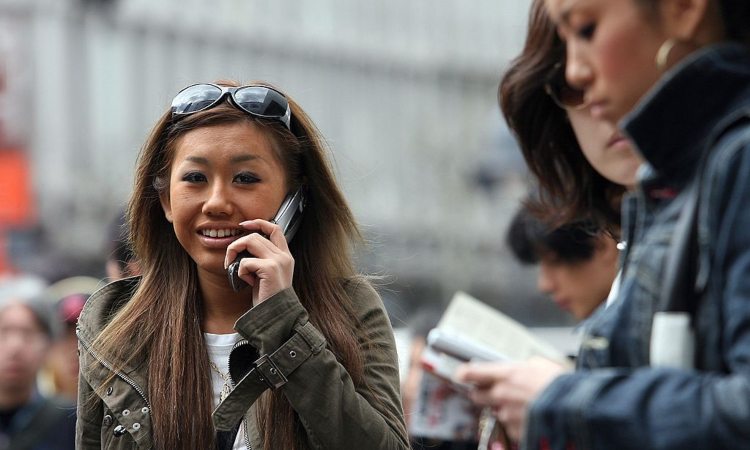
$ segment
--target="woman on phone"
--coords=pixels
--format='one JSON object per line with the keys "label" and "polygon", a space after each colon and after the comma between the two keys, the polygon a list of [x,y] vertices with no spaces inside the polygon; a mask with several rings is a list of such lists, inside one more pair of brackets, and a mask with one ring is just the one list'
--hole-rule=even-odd
{"label": "woman on phone", "polygon": [[[143,276],[109,284],[89,299],[79,323],[81,370],[78,411],[77,448],[234,449],[404,449],[408,446],[400,403],[397,360],[392,330],[380,299],[366,279],[355,272],[350,248],[360,237],[356,223],[330,170],[322,137],[300,106],[269,84],[196,84],[183,89],[158,121],[139,156],[134,189],[128,208],[130,234]],[[295,236],[271,220],[295,195],[305,198],[291,205]],[[226,268],[237,260],[240,283],[231,283]]]}

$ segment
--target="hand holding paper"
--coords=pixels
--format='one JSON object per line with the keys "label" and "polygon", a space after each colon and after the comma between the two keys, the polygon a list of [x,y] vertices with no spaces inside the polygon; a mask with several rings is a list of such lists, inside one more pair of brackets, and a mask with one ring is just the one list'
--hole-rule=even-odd
{"label": "hand holding paper", "polygon": [[497,417],[503,424],[511,439],[518,441],[522,435],[528,408],[530,404],[549,383],[560,375],[570,370],[569,367],[542,357],[534,357],[526,361],[516,362],[477,362],[464,364],[458,368],[454,376],[458,382],[475,386],[467,395],[478,405],[492,407]]}

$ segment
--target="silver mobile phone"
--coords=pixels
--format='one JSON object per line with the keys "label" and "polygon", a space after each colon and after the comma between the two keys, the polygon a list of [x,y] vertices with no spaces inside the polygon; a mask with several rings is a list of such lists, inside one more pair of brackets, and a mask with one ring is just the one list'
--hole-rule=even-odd
{"label": "silver mobile phone", "polygon": [[[307,200],[304,187],[301,187],[294,192],[287,195],[271,222],[279,225],[283,232],[287,242],[290,242],[298,229],[301,222],[302,214],[306,206]],[[246,287],[247,283],[238,276],[240,259],[253,256],[248,252],[244,251],[239,253],[233,262],[228,266],[227,271],[230,284],[233,290],[237,292]]]}

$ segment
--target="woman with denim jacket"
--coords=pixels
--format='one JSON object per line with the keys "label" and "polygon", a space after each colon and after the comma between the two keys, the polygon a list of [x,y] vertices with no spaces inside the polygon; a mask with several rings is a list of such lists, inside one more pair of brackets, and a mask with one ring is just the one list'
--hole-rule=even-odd
{"label": "woman with denim jacket", "polygon": [[[233,449],[408,449],[399,396],[399,377],[393,333],[380,299],[366,279],[355,273],[350,252],[360,233],[330,170],[322,137],[302,109],[284,94],[262,82],[244,86],[224,83],[191,85],[180,92],[157,123],[139,157],[134,189],[128,208],[130,236],[143,276],[110,283],[90,298],[79,320],[80,378],[76,448]],[[227,266],[236,277],[228,277]]]}
{"label": "woman with denim jacket", "polygon": [[[620,236],[620,203],[625,192],[634,188],[637,170],[643,160],[613,124],[592,117],[581,90],[572,87],[565,80],[565,49],[547,12],[543,0],[534,0],[531,5],[526,40],[522,53],[514,59],[502,78],[499,89],[499,101],[504,115],[515,136],[536,184],[532,201],[526,201],[524,206],[530,214],[546,223],[561,226],[569,222],[584,221],[616,238]],[[470,363],[459,369],[457,376],[476,385],[470,396],[476,403],[495,407],[496,415],[504,422],[511,438],[520,439],[518,424],[524,420],[529,399],[524,393],[534,394],[552,378],[560,374],[563,369],[559,364],[541,359],[515,363]],[[618,274],[609,298],[617,291]]]}
{"label": "woman with denim jacket", "polygon": [[[734,449],[750,447],[750,248],[750,54],[750,3],[744,0],[544,0],[567,49],[566,78],[571,85],[582,90],[594,116],[619,125],[647,162],[639,172],[637,191],[624,202],[623,226],[628,245],[621,288],[616,302],[596,316],[584,339],[577,372],[543,379],[519,401],[529,410],[515,428],[524,435],[524,448],[581,449]],[[678,248],[678,228],[694,219],[696,233],[690,237],[693,250],[683,254],[688,260],[688,270],[679,309],[662,294],[663,284],[670,281],[665,270]],[[694,203],[697,213],[692,217],[684,214]],[[663,338],[658,336],[669,328],[675,331]],[[502,411],[505,405],[503,398],[496,403]]]}

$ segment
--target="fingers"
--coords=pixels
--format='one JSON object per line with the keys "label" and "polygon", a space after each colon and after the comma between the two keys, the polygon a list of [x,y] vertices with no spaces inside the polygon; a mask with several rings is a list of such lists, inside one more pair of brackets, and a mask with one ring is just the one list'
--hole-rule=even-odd
{"label": "fingers", "polygon": [[476,362],[461,365],[453,376],[460,382],[474,385],[478,387],[485,387],[504,380],[508,377],[509,371],[507,364],[495,362]]}
{"label": "fingers", "polygon": [[238,224],[242,227],[251,232],[257,232],[267,236],[269,241],[282,251],[289,252],[288,244],[282,229],[278,225],[262,219],[257,219],[255,220],[245,221]]}
{"label": "fingers", "polygon": [[256,258],[271,258],[276,254],[285,253],[289,253],[288,245],[279,226],[275,224],[262,220],[245,221],[239,225],[251,233],[234,241],[227,248],[227,252],[225,256],[224,267],[227,268],[237,257],[243,251],[247,251]]}
{"label": "fingers", "polygon": [[253,304],[255,305],[269,298],[276,293],[291,286],[294,269],[294,259],[290,252],[285,238],[279,226],[264,220],[259,219],[240,223],[242,227],[251,233],[236,240],[229,245],[225,257],[225,268],[242,252],[247,251],[252,257],[242,258],[239,263],[238,276],[253,287]]}

